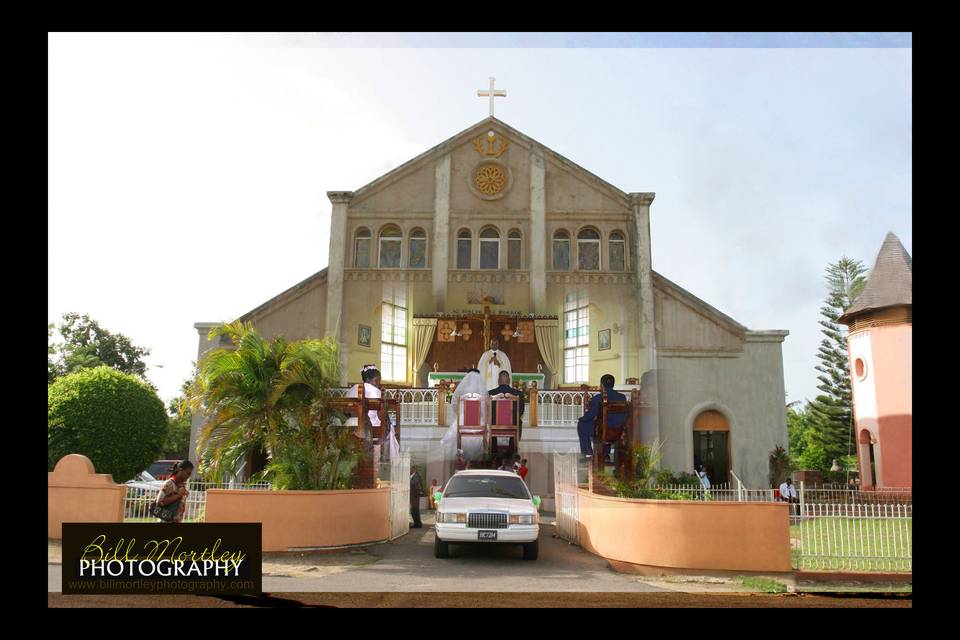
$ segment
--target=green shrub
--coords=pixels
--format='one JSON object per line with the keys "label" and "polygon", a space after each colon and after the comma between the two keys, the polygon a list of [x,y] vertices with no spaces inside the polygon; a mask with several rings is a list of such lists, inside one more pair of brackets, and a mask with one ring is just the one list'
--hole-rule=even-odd
{"label": "green shrub", "polygon": [[162,402],[154,390],[138,378],[104,366],[82,370],[59,378],[48,387],[48,471],[52,471],[57,461],[67,454],[76,453],[84,455],[91,460],[97,473],[111,474],[117,483],[125,482],[148,467],[159,455],[167,430],[167,415]]}

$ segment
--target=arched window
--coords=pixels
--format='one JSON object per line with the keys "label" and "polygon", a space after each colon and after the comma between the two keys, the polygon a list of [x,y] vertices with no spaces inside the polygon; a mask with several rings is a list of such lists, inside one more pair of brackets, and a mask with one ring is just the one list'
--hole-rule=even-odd
{"label": "arched window", "polygon": [[479,269],[499,269],[499,256],[500,238],[499,233],[496,229],[488,228],[480,232],[480,238]]}
{"label": "arched window", "polygon": [[730,481],[729,473],[732,468],[730,450],[730,428],[726,417],[718,411],[714,410],[702,411],[695,419],[693,424],[694,438],[694,461],[695,469],[699,470],[700,465],[707,472],[711,486],[715,488],[719,485],[724,485]]}
{"label": "arched window", "polygon": [[522,239],[521,232],[516,229],[511,229],[508,234],[508,242],[507,269],[522,269]]}
{"label": "arched window", "polygon": [[399,268],[401,265],[402,243],[402,233],[399,227],[392,225],[383,228],[380,233],[379,254],[379,268]]}
{"label": "arched window", "polygon": [[554,232],[553,239],[553,270],[566,271],[570,269],[570,244],[569,235],[566,231],[561,230]]}
{"label": "arched window", "polygon": [[372,239],[370,230],[363,226],[355,231],[354,254],[353,266],[357,268],[370,268],[370,247]]}
{"label": "arched window", "polygon": [[609,257],[610,263],[608,268],[612,271],[622,271],[626,270],[625,250],[625,244],[624,235],[618,231],[613,231],[609,237]]}
{"label": "arched window", "polygon": [[472,260],[472,235],[469,230],[464,229],[458,232],[457,241],[457,269],[470,269]]}
{"label": "arched window", "polygon": [[577,237],[578,249],[578,262],[580,271],[596,271],[600,270],[600,236],[597,231],[588,228],[580,231]]}
{"label": "arched window", "polygon": [[416,228],[411,231],[409,245],[409,268],[426,268],[427,255],[427,243],[426,234],[422,228]]}

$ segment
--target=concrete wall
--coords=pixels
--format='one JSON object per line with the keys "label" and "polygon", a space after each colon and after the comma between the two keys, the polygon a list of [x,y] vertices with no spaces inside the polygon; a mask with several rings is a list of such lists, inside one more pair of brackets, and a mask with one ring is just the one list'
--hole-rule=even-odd
{"label": "concrete wall", "polygon": [[207,491],[205,522],[262,522],[263,551],[285,551],[292,548],[337,546],[382,541],[389,537],[389,488],[364,490],[322,491],[256,491],[211,489]]}
{"label": "concrete wall", "polygon": [[[704,410],[717,410],[725,416],[730,428],[731,468],[748,488],[768,488],[769,454],[777,445],[788,447],[781,343],[774,337],[773,341],[745,341],[741,354],[705,356],[658,356],[658,371],[660,440],[664,443],[661,467],[679,471],[693,472],[693,420]],[[715,484],[733,480],[714,478]]]}
{"label": "concrete wall", "polygon": [[327,294],[327,282],[317,282],[294,295],[281,297],[276,304],[250,315],[248,320],[253,322],[258,331],[268,340],[281,335],[288,340],[299,340],[309,338],[320,338],[324,335]]}
{"label": "concrete wall", "polygon": [[62,539],[62,526],[63,522],[96,523],[103,522],[116,523],[123,522],[124,503],[126,492],[126,486],[116,484],[110,474],[97,474],[90,459],[80,454],[69,454],[58,461],[53,472],[48,472],[48,539]]}
{"label": "concrete wall", "polygon": [[791,571],[788,504],[782,503],[747,503],[639,500],[600,496],[579,490],[579,528],[580,544],[589,551],[610,560],[648,567],[781,573]]}

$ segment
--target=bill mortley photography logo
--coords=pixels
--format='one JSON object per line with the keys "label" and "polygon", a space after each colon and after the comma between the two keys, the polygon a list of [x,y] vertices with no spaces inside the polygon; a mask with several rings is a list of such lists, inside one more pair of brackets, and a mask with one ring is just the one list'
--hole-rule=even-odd
{"label": "bill mortley photography logo", "polygon": [[63,593],[211,593],[256,594],[261,592],[261,523],[167,525],[159,524],[85,524],[65,523],[63,533]]}

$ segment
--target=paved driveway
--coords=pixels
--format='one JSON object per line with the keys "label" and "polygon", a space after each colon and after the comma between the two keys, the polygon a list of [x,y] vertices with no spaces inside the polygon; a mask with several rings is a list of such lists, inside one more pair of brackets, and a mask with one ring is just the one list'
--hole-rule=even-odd
{"label": "paved driveway", "polygon": [[[410,533],[390,543],[370,545],[361,549],[351,549],[303,554],[264,554],[263,590],[268,593],[291,592],[467,592],[471,591],[506,592],[552,591],[559,592],[665,592],[673,589],[649,585],[634,575],[619,574],[608,568],[606,561],[555,536],[555,527],[541,523],[539,558],[535,561],[523,561],[521,546],[495,544],[481,545],[451,545],[449,559],[436,559],[433,554],[434,535],[432,513],[424,513],[422,529],[411,529]],[[48,591],[61,591],[60,565],[48,564]]]}

